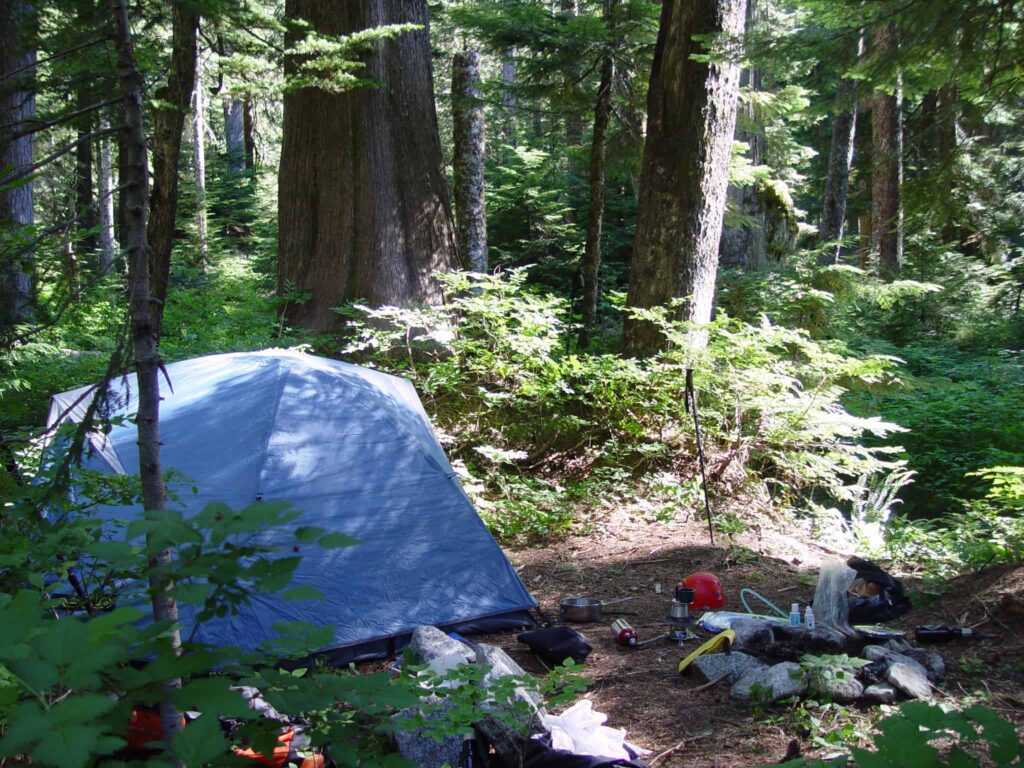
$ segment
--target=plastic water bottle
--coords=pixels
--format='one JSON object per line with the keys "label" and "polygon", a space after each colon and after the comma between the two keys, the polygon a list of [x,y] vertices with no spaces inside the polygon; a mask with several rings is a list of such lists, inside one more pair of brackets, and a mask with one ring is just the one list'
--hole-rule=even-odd
{"label": "plastic water bottle", "polygon": [[812,607],[810,605],[806,607],[804,614],[804,623],[807,630],[814,630],[816,626],[816,622]]}
{"label": "plastic water bottle", "polygon": [[790,618],[790,627],[801,627],[801,612],[798,603],[794,603],[791,605]]}

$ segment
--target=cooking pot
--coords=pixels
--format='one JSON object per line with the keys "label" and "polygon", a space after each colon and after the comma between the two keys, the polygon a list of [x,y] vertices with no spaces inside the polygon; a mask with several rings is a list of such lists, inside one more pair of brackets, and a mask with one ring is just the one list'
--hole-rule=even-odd
{"label": "cooking pot", "polygon": [[578,623],[588,623],[600,620],[603,607],[631,600],[634,597],[628,597],[604,601],[587,597],[578,597],[574,598],[566,598],[560,601],[560,614],[563,621]]}

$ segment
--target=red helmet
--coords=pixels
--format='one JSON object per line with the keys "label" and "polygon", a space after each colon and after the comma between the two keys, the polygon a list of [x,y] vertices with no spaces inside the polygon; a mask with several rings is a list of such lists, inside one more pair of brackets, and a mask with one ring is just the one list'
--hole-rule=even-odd
{"label": "red helmet", "polygon": [[689,606],[693,610],[712,610],[722,608],[725,603],[722,586],[718,578],[709,572],[695,572],[684,579],[681,585],[695,590],[694,602]]}

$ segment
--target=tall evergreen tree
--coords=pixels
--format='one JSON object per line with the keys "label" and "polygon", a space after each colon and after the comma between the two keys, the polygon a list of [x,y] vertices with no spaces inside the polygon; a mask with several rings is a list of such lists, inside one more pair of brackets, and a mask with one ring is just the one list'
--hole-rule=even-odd
{"label": "tall evergreen tree", "polygon": [[33,168],[33,134],[26,129],[34,117],[36,100],[34,86],[36,54],[33,41],[34,6],[21,0],[0,0],[0,333],[28,318],[32,293],[32,228],[34,221],[33,194],[33,180],[28,177]]}
{"label": "tall evergreen tree", "polygon": [[[683,298],[683,318],[698,324],[710,321],[735,122],[740,69],[734,54],[694,60],[712,53],[708,47],[709,37],[717,37],[734,46],[744,30],[746,0],[664,0],[648,93],[648,118],[633,258],[630,271],[628,303],[631,307],[650,308]],[[626,354],[649,354],[664,342],[657,328],[648,321],[628,318],[624,326],[623,349]]]}
{"label": "tall evergreen tree", "polygon": [[377,44],[365,58],[365,74],[375,86],[334,93],[321,88],[305,87],[285,95],[279,190],[279,289],[284,293],[294,288],[309,292],[310,300],[290,305],[290,319],[303,326],[324,329],[334,326],[339,318],[334,309],[357,297],[377,305],[440,301],[441,293],[432,273],[458,266],[458,254],[435,112],[427,0],[352,0],[341,4],[330,0],[287,0],[286,11],[289,18],[306,20],[322,35],[347,35],[377,26],[412,23],[423,27]]}

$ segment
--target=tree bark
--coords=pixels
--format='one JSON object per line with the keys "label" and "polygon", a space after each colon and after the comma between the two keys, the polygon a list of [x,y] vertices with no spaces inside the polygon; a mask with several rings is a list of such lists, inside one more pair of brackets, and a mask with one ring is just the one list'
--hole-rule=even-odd
{"label": "tree bark", "polygon": [[[684,298],[681,317],[697,324],[710,322],[735,122],[740,67],[733,57],[711,63],[694,62],[691,56],[708,52],[701,36],[721,34],[737,40],[743,32],[746,0],[664,0],[648,95],[648,133],[644,152],[636,236],[630,274],[628,302],[630,307],[649,308],[665,304],[675,298]],[[665,343],[655,324],[629,317],[624,326],[623,349],[626,354],[649,354]],[[699,346],[706,342],[705,334],[696,333],[692,342]]]}
{"label": "tree bark", "polygon": [[[78,217],[77,229],[89,231],[72,246],[80,253],[92,255],[99,247],[97,211],[94,187],[94,146],[92,141],[86,140],[94,126],[94,118],[91,112],[74,121],[79,141],[76,151],[75,176],[75,210]],[[81,29],[90,29],[96,22],[96,11],[93,0],[77,0],[76,5],[76,22]],[[82,111],[95,102],[95,90],[87,73],[83,73],[83,81],[75,90],[76,107]]]}
{"label": "tree bark", "polygon": [[[872,190],[872,249],[878,261],[878,275],[887,281],[899,278],[903,254],[902,159],[901,102],[900,89],[898,85],[892,94],[879,90],[875,92],[872,111],[873,163]],[[892,24],[877,28],[874,37],[875,50],[879,56],[896,49],[896,31]]]}
{"label": "tree bark", "polygon": [[[35,115],[34,68],[36,53],[30,41],[34,19],[34,9],[31,3],[14,0],[0,0],[0,127],[0,177],[23,174],[33,165],[33,135],[22,130]],[[32,294],[31,266],[34,254],[25,243],[31,239],[29,232],[34,223],[33,182],[29,181],[11,188],[0,189],[0,334],[29,319]],[[21,131],[24,135],[11,138]],[[0,179],[0,187],[6,186]]]}
{"label": "tree bark", "polygon": [[241,173],[247,168],[247,155],[245,143],[245,105],[243,99],[230,97],[225,99],[223,105],[225,129],[225,145],[227,156],[229,173]]}
{"label": "tree bark", "polygon": [[[819,256],[819,265],[838,264],[842,249],[838,241],[843,238],[849,187],[849,180],[855,144],[857,106],[856,101],[856,86],[853,80],[841,77],[837,88],[836,99],[836,112],[834,117],[828,168],[825,185],[819,235],[821,243],[832,243]],[[863,38],[859,37],[857,43],[857,57],[862,56]]]}
{"label": "tree bark", "polygon": [[243,100],[243,121],[244,151],[246,167],[255,170],[256,160],[255,121],[255,116],[250,97],[246,96]]}
{"label": "tree bark", "polygon": [[197,255],[199,265],[204,268],[208,262],[207,207],[206,194],[206,155],[205,151],[206,117],[206,98],[202,80],[203,70],[202,49],[197,47],[195,70],[195,85],[193,92],[193,164],[196,199]]}
{"label": "tree bark", "polygon": [[[136,63],[132,42],[126,0],[114,0],[118,64],[125,104],[125,130],[120,139],[119,145],[124,173],[121,180],[126,192],[125,232],[129,275],[129,310],[137,379],[138,405],[137,421],[140,479],[144,507],[148,512],[166,509],[167,497],[161,467],[159,425],[159,372],[161,365],[158,348],[159,331],[153,311],[156,305],[150,292],[151,278],[147,238],[147,218],[149,210],[149,185],[147,151],[142,108],[143,80]],[[163,570],[172,562],[171,551],[165,550],[150,558],[150,587],[154,621],[170,623],[172,648],[180,654],[181,638],[177,629],[178,609],[171,592],[173,583]],[[173,736],[182,726],[181,716],[169,697],[174,690],[181,687],[180,678],[165,682],[167,697],[159,703],[163,740],[169,745]]]}
{"label": "tree bark", "polygon": [[304,19],[324,34],[347,34],[367,28],[396,23],[415,23],[424,28],[382,42],[365,58],[366,72],[378,85],[335,94],[309,87],[286,95],[279,181],[279,290],[283,295],[293,288],[310,292],[310,300],[290,305],[288,317],[297,324],[318,329],[335,328],[339,318],[334,309],[356,298],[378,305],[440,302],[443,296],[432,273],[458,266],[458,254],[435,110],[426,0],[287,0],[286,13],[290,19]]}
{"label": "tree bark", "polygon": [[502,139],[505,144],[516,145],[516,118],[515,111],[517,104],[517,98],[515,90],[517,82],[516,48],[509,48],[501,62],[501,75],[504,86],[501,96],[502,105],[506,110],[503,125]]}
{"label": "tree bark", "polygon": [[[616,75],[615,59],[609,51],[603,57],[597,98],[595,104],[589,168],[589,205],[583,266],[582,321],[577,344],[582,349],[589,347],[596,324],[600,289],[599,282],[605,197],[605,171],[606,143],[611,109],[612,91]],[[605,22],[611,30],[614,25],[614,13],[622,0],[605,0]]]}
{"label": "tree bark", "polygon": [[152,185],[147,233],[150,262],[150,288],[153,300],[153,320],[158,339],[161,330],[174,237],[178,201],[179,163],[185,118],[188,112],[194,87],[199,17],[193,5],[185,3],[174,3],[172,9],[172,52],[169,72],[165,86],[159,88],[154,96],[167,105],[153,109]]}
{"label": "tree bark", "polygon": [[[720,266],[750,271],[764,268],[768,264],[767,212],[762,196],[756,184],[741,186],[729,185],[727,192],[727,202],[744,220],[739,226],[727,227],[724,223],[720,248]],[[748,161],[754,166],[763,165],[766,145],[762,122],[759,118],[754,99],[738,102],[735,139],[748,145]],[[748,0],[746,11],[744,35],[745,47],[753,39],[759,27],[758,0]],[[740,71],[740,88],[746,87],[751,93],[762,92],[762,72],[757,66]]]}
{"label": "tree bark", "polygon": [[[100,228],[99,233],[100,251],[98,267],[100,275],[107,275],[113,268],[116,260],[117,246],[114,236],[114,211],[111,143],[109,135],[104,135],[99,141],[99,162],[97,168],[97,178],[99,222]],[[109,119],[104,112],[100,117],[100,128],[103,132],[109,129]]]}
{"label": "tree bark", "polygon": [[488,272],[488,262],[485,201],[484,162],[485,154],[485,125],[479,83],[480,53],[473,51],[455,54],[452,66],[452,114],[454,133],[454,153],[453,158],[455,209],[457,217],[458,248],[463,260],[476,272]]}

